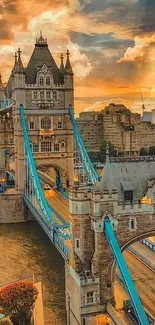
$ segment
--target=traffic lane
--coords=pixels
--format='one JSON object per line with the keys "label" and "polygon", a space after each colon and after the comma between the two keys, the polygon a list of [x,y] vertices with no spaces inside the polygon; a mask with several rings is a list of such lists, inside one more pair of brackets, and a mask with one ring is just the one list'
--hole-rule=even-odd
{"label": "traffic lane", "polygon": [[44,192],[47,200],[58,213],[63,217],[66,222],[70,222],[69,209],[69,204],[67,200],[63,197],[56,191],[52,189],[48,191],[46,191]]}
{"label": "traffic lane", "polygon": [[121,318],[126,322],[126,324],[130,325],[134,325],[133,321],[130,318],[127,313],[126,313],[122,310],[123,306],[123,301],[128,300],[129,298],[129,297],[126,291],[122,285],[116,280],[115,279],[114,292],[116,303],[116,309],[120,314]]}
{"label": "traffic lane", "polygon": [[130,270],[137,289],[141,299],[144,305],[153,316],[155,317],[155,274],[150,270],[133,255],[132,255],[128,251],[124,252],[125,259]]}

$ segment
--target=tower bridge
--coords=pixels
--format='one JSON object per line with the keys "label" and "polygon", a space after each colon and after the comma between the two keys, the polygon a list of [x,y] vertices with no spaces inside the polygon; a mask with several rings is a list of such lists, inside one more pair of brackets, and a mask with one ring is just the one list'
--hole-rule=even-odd
{"label": "tower bridge", "polygon": [[[115,308],[114,291],[115,267],[117,262],[127,291],[130,297],[139,325],[148,325],[149,322],[121,252],[132,243],[145,237],[155,235],[155,161],[150,159],[122,160],[110,161],[108,149],[107,150],[105,167],[100,179],[90,160],[79,132],[74,116],[74,93],[73,74],[68,51],[65,66],[62,54],[60,68],[58,68],[48,47],[47,40],[41,36],[36,40],[35,47],[27,67],[23,66],[20,48],[16,53],[14,65],[5,90],[0,77],[0,168],[3,173],[7,171],[12,174],[15,179],[15,191],[23,198],[23,202],[41,225],[51,240],[65,259],[67,325],[86,325],[97,324],[97,318],[107,313],[110,309],[109,304]],[[56,188],[46,192],[42,186],[43,176],[46,180],[49,175],[43,175],[45,168],[53,167],[57,170]],[[81,176],[75,183],[74,166],[74,152],[78,152],[82,172],[87,174],[88,184],[81,184]],[[63,188],[69,191],[69,200],[62,195]],[[4,197],[1,195],[0,200]]]}

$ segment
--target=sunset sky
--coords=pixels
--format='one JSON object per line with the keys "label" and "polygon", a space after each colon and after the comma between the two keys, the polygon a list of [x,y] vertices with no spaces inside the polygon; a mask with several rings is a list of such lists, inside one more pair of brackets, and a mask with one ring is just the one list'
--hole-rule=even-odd
{"label": "sunset sky", "polygon": [[33,50],[36,37],[39,37],[39,31],[42,30],[43,34],[48,40],[49,47],[58,65],[60,60],[60,54],[65,53],[68,48],[71,54],[71,60],[75,76],[75,109],[76,113],[85,110],[99,110],[104,108],[109,102],[122,103],[135,112],[141,112],[141,105],[140,91],[142,91],[146,108],[147,111],[155,107],[155,0],[40,0],[0,0],[0,70],[4,83],[8,78],[14,62],[14,52],[20,47],[22,51],[22,57],[24,65],[26,65]]}

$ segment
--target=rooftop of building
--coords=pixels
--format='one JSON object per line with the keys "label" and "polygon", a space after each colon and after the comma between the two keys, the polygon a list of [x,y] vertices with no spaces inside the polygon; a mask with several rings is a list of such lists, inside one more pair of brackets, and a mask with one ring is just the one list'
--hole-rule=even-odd
{"label": "rooftop of building", "polygon": [[124,191],[133,191],[133,200],[141,200],[145,196],[148,186],[148,180],[155,180],[155,157],[147,157],[127,158],[114,158],[110,160],[108,151],[107,153],[106,164],[101,176],[100,181],[96,186],[96,189],[100,191],[107,191],[112,192],[112,190],[118,190],[118,198],[121,202],[124,197]]}

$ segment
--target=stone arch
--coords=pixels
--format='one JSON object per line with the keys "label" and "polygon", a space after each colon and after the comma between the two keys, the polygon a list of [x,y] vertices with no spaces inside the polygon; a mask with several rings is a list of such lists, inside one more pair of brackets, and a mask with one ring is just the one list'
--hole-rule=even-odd
{"label": "stone arch", "polygon": [[[121,246],[121,251],[123,252],[130,246],[136,242],[140,240],[148,237],[152,237],[155,236],[155,229],[153,230],[148,231],[135,235],[137,236],[134,236]],[[115,278],[116,268],[116,264],[115,260],[112,261],[111,270],[111,280],[112,284],[114,284]]]}
{"label": "stone arch", "polygon": [[[37,169],[41,171],[43,171],[41,170],[45,171],[45,175],[46,173],[48,176],[48,172],[47,174],[46,171],[48,171],[48,169],[53,168],[55,171],[56,178],[57,180],[55,181],[60,181],[58,180],[60,177],[61,181],[61,184],[59,185],[63,187],[61,188],[65,188],[68,186],[66,185],[69,178],[68,175],[62,167],[57,164],[51,163],[46,163],[48,164],[44,164],[37,166]],[[51,179],[52,181],[52,176]]]}

